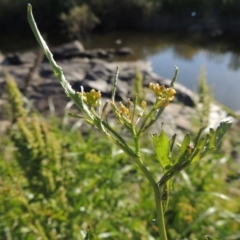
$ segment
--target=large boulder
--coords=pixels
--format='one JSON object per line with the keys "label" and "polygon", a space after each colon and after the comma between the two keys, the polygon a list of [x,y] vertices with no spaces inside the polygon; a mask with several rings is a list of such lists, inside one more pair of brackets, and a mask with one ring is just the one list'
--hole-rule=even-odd
{"label": "large boulder", "polygon": [[133,54],[133,50],[131,48],[127,47],[123,47],[117,50],[116,51],[116,55],[122,56],[126,56],[131,55]]}
{"label": "large boulder", "polygon": [[73,41],[75,42],[68,43],[52,49],[52,53],[53,53],[55,59],[57,60],[68,59],[72,58],[77,57],[86,51],[83,45],[78,41]]}
{"label": "large boulder", "polygon": [[28,51],[30,52],[20,53],[16,53],[18,52],[8,54],[2,62],[2,65],[21,65],[27,63],[34,63],[34,62],[36,58],[36,54],[34,52]]}

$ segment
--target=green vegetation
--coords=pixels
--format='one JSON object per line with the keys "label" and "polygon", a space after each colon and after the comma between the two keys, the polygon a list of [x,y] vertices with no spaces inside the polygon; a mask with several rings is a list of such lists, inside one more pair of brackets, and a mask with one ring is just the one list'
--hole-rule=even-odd
{"label": "green vegetation", "polygon": [[[87,135],[82,135],[75,122],[66,125],[61,123],[69,121],[54,118],[44,119],[39,115],[27,112],[23,105],[22,99],[14,81],[11,77],[7,75],[7,83],[9,119],[12,123],[8,130],[1,134],[0,159],[0,239],[15,239],[85,239],[140,239],[144,240],[157,238],[158,234],[155,222],[154,198],[150,185],[138,167],[130,161],[128,157],[93,129],[89,128]],[[218,239],[239,239],[240,210],[239,201],[239,182],[231,168],[232,160],[229,156],[229,136],[224,142],[221,150],[206,157],[174,177],[172,184],[173,188],[170,192],[168,208],[165,214],[167,229],[168,240],[185,239],[193,240],[204,239],[204,235],[210,235]],[[145,139],[144,145],[146,152],[143,157],[154,177],[158,178],[162,172],[157,161],[153,160],[157,156],[152,152],[151,142]],[[239,152],[238,136],[236,135],[235,150]]]}
{"label": "green vegetation", "polygon": [[[178,23],[179,16],[184,17],[191,18],[191,12],[196,12],[196,19],[200,19],[204,21],[213,16],[217,19],[225,21],[229,18],[235,19],[239,17],[240,6],[240,2],[236,0],[216,0],[212,1],[204,0],[125,0],[118,1],[112,0],[66,0],[68,1],[53,0],[49,1],[45,0],[38,1],[34,0],[26,1],[14,1],[0,0],[0,27],[9,33],[18,32],[27,32],[27,23],[24,17],[24,13],[25,5],[29,2],[35,5],[35,15],[38,20],[40,28],[44,29],[48,34],[54,29],[58,29],[61,25],[60,17],[62,14],[71,15],[80,8],[83,10],[84,6],[88,7],[90,12],[98,18],[101,23],[99,27],[104,30],[114,30],[134,28],[135,29],[143,29],[147,22],[155,23],[155,20],[160,16],[171,16],[176,20],[175,23]],[[41,16],[44,12],[44,21]],[[16,21],[19,24],[16,26]],[[155,29],[159,29],[157,26]]]}
{"label": "green vegetation", "polygon": [[60,19],[64,22],[67,27],[67,28],[68,33],[69,31],[70,37],[77,37],[79,40],[83,38],[99,23],[99,19],[92,13],[88,5],[83,5],[81,6],[77,6],[71,9],[69,13],[67,14],[63,13],[60,15]]}
{"label": "green vegetation", "polygon": [[[111,103],[111,110],[119,124],[115,126],[110,125],[107,114],[110,108],[108,104],[100,105],[101,93],[94,90],[87,93],[82,89],[80,93],[74,91],[65,79],[61,69],[55,62],[47,46],[37,29],[31,14],[31,5],[28,6],[28,16],[31,27],[40,45],[51,64],[55,74],[65,90],[81,111],[81,116],[75,113],[69,114],[77,118],[76,122],[66,125],[68,116],[66,113],[63,120],[52,117],[47,120],[33,112],[29,113],[24,107],[21,95],[13,79],[6,73],[6,91],[8,99],[6,108],[11,126],[1,134],[0,161],[0,238],[5,240],[16,239],[80,239],[84,240],[101,239],[157,239],[166,240],[187,239],[191,240],[204,239],[239,239],[240,210],[239,201],[239,184],[236,173],[228,166],[232,160],[229,154],[233,146],[235,151],[239,151],[239,137],[235,135],[236,143],[232,136],[221,143],[224,134],[231,126],[230,122],[224,120],[216,130],[210,129],[208,134],[204,134],[205,127],[201,127],[195,139],[191,141],[189,133],[184,136],[182,143],[175,135],[170,138],[162,128],[159,134],[154,134],[148,139],[144,134],[158,119],[175,95],[174,85],[177,75],[177,70],[169,88],[152,83],[148,86],[156,96],[156,102],[150,107],[146,102],[138,100],[136,95],[133,102],[117,105],[114,99],[117,81],[117,74],[114,82]],[[200,103],[207,105],[205,76],[202,75],[199,86],[201,93]],[[141,76],[136,72],[134,92],[141,93]],[[83,124],[88,131],[83,136],[76,123]],[[200,114],[208,114],[208,106],[199,110]],[[173,146],[175,141],[180,141],[177,147]],[[98,128],[98,133],[88,125]]]}

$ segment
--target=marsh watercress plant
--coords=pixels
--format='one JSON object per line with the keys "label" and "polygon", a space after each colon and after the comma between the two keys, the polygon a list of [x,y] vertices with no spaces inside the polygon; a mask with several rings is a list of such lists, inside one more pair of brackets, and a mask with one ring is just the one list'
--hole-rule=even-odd
{"label": "marsh watercress plant", "polygon": [[[116,75],[113,83],[112,98],[102,106],[101,99],[101,93],[94,89],[89,92],[85,92],[82,86],[80,92],[74,91],[66,79],[60,66],[54,61],[53,56],[41,35],[33,18],[31,5],[29,3],[28,8],[28,21],[35,36],[44,53],[49,61],[56,76],[66,93],[80,110],[80,115],[72,114],[72,116],[85,119],[87,123],[95,127],[112,142],[116,144],[140,169],[151,185],[155,196],[156,212],[156,219],[160,240],[167,240],[166,228],[164,218],[164,213],[167,209],[168,203],[169,192],[171,188],[171,181],[174,176],[184,169],[218,148],[222,138],[232,124],[230,120],[226,120],[220,123],[216,130],[210,128],[208,134],[202,134],[206,127],[202,127],[199,131],[196,138],[191,140],[190,135],[186,134],[182,142],[178,144],[178,151],[173,151],[176,137],[176,135],[169,139],[163,128],[159,134],[156,133],[152,135],[153,144],[156,155],[163,172],[161,179],[154,179],[145,162],[141,150],[141,137],[160,117],[164,110],[174,98],[176,91],[174,88],[174,84],[177,78],[178,68],[175,68],[175,74],[169,88],[154,83],[150,83],[149,88],[155,95],[155,103],[149,107],[143,99],[140,103],[136,94],[131,101],[130,99],[125,103],[115,103],[115,95],[117,86],[118,72],[117,68]],[[109,123],[107,119],[109,111],[112,111],[118,123],[126,130],[130,133],[133,141],[128,141],[121,132],[116,131]]]}

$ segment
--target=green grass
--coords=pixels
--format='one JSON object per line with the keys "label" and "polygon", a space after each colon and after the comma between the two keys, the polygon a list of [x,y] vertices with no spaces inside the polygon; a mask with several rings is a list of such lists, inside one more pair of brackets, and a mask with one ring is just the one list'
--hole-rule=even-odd
{"label": "green grass", "polygon": [[[0,239],[6,240],[15,239],[84,239],[82,233],[86,232],[94,234],[88,239],[140,239],[144,240],[157,238],[158,232],[153,220],[155,216],[154,207],[154,197],[150,185],[136,166],[112,144],[93,129],[90,128],[84,136],[79,129],[72,129],[73,124],[62,125],[62,119],[43,119],[41,115],[22,114],[25,122],[24,126],[32,136],[36,138],[34,142],[26,139],[26,134],[15,122],[1,137],[0,166]],[[174,178],[169,205],[166,215],[167,232],[170,240],[183,239],[195,240],[204,239],[204,235],[211,235],[218,239],[239,239],[239,229],[240,221],[239,217],[240,207],[238,203],[240,198],[236,192],[240,185],[236,181],[226,182],[228,175],[233,173],[229,166],[232,161],[228,154],[227,147],[222,147],[222,151],[205,158]],[[153,161],[154,155],[150,151],[142,158],[149,166],[149,170],[157,177],[160,171],[158,161]],[[37,124],[43,126],[41,139],[36,137]],[[151,150],[151,143],[146,140],[144,144],[145,148]],[[48,128],[47,135],[51,137],[50,142],[44,134],[44,128]],[[23,112],[23,108],[18,104],[18,111]],[[44,145],[44,149],[40,148],[39,141]],[[9,105],[19,102],[15,99]],[[33,154],[33,147],[39,154]],[[226,139],[226,144],[230,141]]]}

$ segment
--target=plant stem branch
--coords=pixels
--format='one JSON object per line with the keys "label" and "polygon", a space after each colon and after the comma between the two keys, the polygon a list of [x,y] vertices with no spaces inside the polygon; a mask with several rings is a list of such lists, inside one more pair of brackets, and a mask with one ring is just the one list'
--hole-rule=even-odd
{"label": "plant stem branch", "polygon": [[156,205],[157,221],[159,233],[159,239],[162,240],[167,240],[166,228],[165,225],[163,207],[161,201],[161,188],[159,188],[157,184],[153,178],[148,170],[142,162],[141,159],[141,157],[139,157],[139,161],[137,163],[138,166],[147,178],[151,185],[154,191],[155,203]]}

